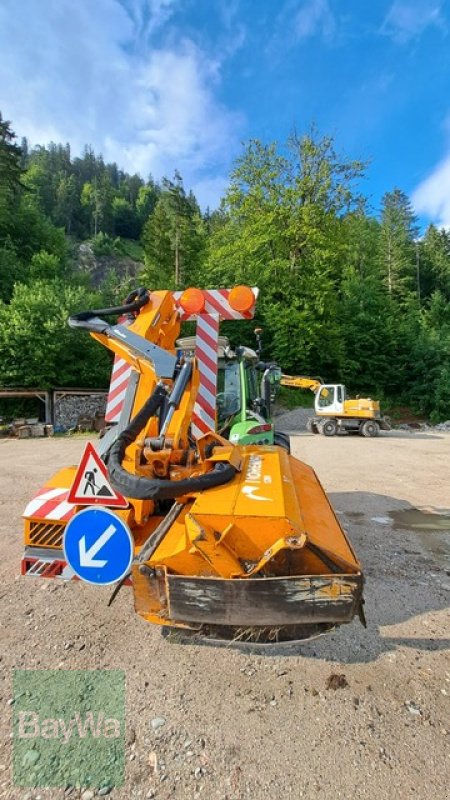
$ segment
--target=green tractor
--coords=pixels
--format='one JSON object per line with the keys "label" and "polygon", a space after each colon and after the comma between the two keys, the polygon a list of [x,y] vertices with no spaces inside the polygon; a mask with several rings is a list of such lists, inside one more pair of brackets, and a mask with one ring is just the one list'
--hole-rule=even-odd
{"label": "green tractor", "polygon": [[[275,444],[283,447],[290,453],[290,443],[288,435],[275,430],[275,426],[271,418],[271,410],[282,375],[281,370],[277,365],[262,362],[259,353],[252,349],[244,346],[238,346],[233,351],[227,338],[220,336],[218,344],[218,369],[216,402],[217,406],[217,431],[233,443],[242,445]],[[185,337],[177,341],[177,349],[191,356],[195,350],[195,337]],[[258,348],[260,352],[260,339],[257,332]]]}

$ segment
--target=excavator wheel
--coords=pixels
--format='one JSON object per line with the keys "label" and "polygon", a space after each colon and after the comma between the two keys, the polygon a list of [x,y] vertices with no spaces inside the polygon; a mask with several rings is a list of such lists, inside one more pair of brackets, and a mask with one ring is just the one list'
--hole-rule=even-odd
{"label": "excavator wheel", "polygon": [[332,419],[327,419],[320,423],[319,428],[320,433],[325,436],[332,436],[336,435],[337,431],[337,422]]}
{"label": "excavator wheel", "polygon": [[306,427],[307,432],[314,434],[317,434],[318,432],[317,426],[315,422],[314,418],[311,417],[307,419],[305,427]]}
{"label": "excavator wheel", "polygon": [[367,420],[360,424],[360,434],[364,437],[374,437],[378,436],[380,430],[380,426],[376,421],[372,420]]}
{"label": "excavator wheel", "polygon": [[282,447],[290,454],[291,450],[290,445],[290,439],[289,435],[279,431],[274,431],[274,444],[278,446]]}

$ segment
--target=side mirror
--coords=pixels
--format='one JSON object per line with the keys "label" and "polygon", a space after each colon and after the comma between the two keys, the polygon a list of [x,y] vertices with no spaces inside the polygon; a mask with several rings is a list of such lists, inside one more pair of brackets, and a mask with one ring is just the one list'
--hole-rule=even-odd
{"label": "side mirror", "polygon": [[282,373],[281,369],[276,365],[269,365],[265,371],[263,379],[263,393],[266,400],[266,404],[270,407],[270,404],[275,401],[280,384]]}
{"label": "side mirror", "polygon": [[269,380],[272,385],[278,387],[281,381],[282,375],[282,369],[277,366],[271,366],[269,369]]}

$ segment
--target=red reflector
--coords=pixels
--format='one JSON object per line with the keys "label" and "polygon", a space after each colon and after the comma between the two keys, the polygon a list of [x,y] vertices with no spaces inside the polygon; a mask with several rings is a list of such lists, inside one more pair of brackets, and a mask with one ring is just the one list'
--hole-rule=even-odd
{"label": "red reflector", "polygon": [[247,431],[247,434],[255,435],[258,434],[268,432],[272,430],[272,426],[269,424],[265,424],[254,427]]}

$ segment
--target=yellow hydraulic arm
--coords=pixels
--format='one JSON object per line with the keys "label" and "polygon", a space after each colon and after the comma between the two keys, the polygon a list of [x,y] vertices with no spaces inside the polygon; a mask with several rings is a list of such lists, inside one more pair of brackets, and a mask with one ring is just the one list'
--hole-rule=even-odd
{"label": "yellow hydraulic arm", "polygon": [[281,378],[280,385],[285,386],[302,389],[308,389],[315,393],[319,390],[322,385],[323,385],[321,380],[317,378],[312,378],[304,376],[291,376],[283,374]]}

